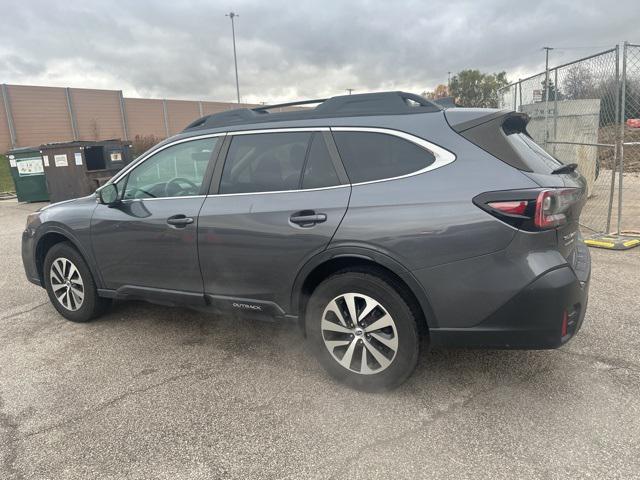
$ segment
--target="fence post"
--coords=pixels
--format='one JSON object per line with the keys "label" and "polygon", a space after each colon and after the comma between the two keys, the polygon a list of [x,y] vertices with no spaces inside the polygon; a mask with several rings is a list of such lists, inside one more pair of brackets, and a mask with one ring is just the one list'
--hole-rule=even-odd
{"label": "fence post", "polygon": [[165,132],[167,137],[171,136],[170,135],[169,128],[168,116],[167,101],[168,100],[164,99],[162,100],[163,104],[163,115],[165,127]]}
{"label": "fence post", "polygon": [[[615,186],[616,168],[618,164],[619,152],[621,145],[621,141],[619,138],[619,129],[615,128],[613,141],[614,143],[614,154],[613,163],[611,167],[611,179],[608,210],[607,213],[607,221],[605,233],[610,233]],[[619,114],[621,89],[619,62],[619,45],[616,45],[615,70],[615,99],[614,127]]]}
{"label": "fence post", "polygon": [[522,107],[522,82],[520,78],[518,81],[518,83],[519,89],[518,87],[519,93],[519,105],[521,109]]}
{"label": "fence post", "polygon": [[126,112],[125,103],[122,90],[118,91],[120,107],[121,118],[123,131],[124,135],[124,140],[127,141],[129,140],[128,131],[128,126],[126,116]]}
{"label": "fence post", "polygon": [[9,130],[12,148],[17,148],[17,139],[16,134],[10,102],[8,94],[8,89],[6,84],[2,84],[1,88],[3,99],[6,117]]}
{"label": "fence post", "polygon": [[628,42],[626,40],[623,45],[622,75],[620,109],[620,135],[619,178],[618,206],[617,229],[617,234],[620,235],[621,231],[622,206],[623,202],[623,182],[624,160],[624,140],[625,134],[624,130],[625,126],[626,104],[626,75]]}
{"label": "fence post", "polygon": [[74,110],[72,105],[72,101],[71,97],[70,88],[66,86],[65,93],[67,105],[68,113],[69,114],[72,131],[73,138],[74,142],[79,140],[77,121]]}
{"label": "fence post", "polygon": [[558,113],[557,109],[558,91],[558,70],[557,67],[554,71],[554,106],[553,129],[553,155],[556,156],[556,151],[557,131],[557,121]]}

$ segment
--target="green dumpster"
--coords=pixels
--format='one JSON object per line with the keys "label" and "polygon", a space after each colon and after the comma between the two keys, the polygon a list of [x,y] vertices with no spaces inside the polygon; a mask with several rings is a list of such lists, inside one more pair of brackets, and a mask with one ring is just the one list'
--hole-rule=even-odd
{"label": "green dumpster", "polygon": [[39,147],[26,147],[12,150],[7,153],[12,177],[15,187],[18,201],[23,202],[36,202],[49,201],[49,196],[45,176],[43,161]]}

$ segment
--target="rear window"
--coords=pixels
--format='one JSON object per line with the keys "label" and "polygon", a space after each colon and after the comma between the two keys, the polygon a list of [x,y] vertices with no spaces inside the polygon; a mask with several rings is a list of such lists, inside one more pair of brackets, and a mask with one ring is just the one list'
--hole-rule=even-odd
{"label": "rear window", "polygon": [[334,137],[339,153],[351,182],[356,183],[385,179],[410,174],[425,168],[434,163],[435,157],[432,153],[411,142],[395,136],[382,133],[362,132],[333,132]]}
{"label": "rear window", "polygon": [[522,132],[512,133],[507,135],[507,139],[517,153],[521,160],[528,168],[531,172],[545,173],[549,173],[563,165],[560,161],[556,159],[548,153],[529,136]]}

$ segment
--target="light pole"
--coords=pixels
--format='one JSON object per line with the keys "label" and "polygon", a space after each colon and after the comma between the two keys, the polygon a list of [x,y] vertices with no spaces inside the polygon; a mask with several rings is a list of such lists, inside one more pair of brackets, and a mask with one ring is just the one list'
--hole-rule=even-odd
{"label": "light pole", "polygon": [[351,95],[354,90],[353,88],[348,88],[344,90],[349,93],[347,94],[350,95]]}
{"label": "light pole", "polygon": [[236,50],[235,33],[234,18],[240,16],[232,11],[228,14],[224,15],[230,18],[232,26],[233,51],[234,55],[235,76],[236,80],[237,100],[238,105],[240,102],[239,81],[238,78],[237,57]]}

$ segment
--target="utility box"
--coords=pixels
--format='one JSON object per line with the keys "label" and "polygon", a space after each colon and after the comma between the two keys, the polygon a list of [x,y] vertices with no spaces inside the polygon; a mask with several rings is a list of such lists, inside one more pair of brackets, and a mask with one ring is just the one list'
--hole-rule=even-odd
{"label": "utility box", "polygon": [[132,161],[132,147],[129,143],[118,140],[108,140],[94,142],[82,141],[49,144],[40,146],[49,195],[52,202],[82,197],[90,194],[105,183],[118,171]]}
{"label": "utility box", "polygon": [[7,153],[10,165],[10,169],[16,192],[17,198],[19,202],[43,202],[49,200],[43,162],[39,147],[27,147],[12,150]]}

